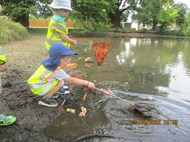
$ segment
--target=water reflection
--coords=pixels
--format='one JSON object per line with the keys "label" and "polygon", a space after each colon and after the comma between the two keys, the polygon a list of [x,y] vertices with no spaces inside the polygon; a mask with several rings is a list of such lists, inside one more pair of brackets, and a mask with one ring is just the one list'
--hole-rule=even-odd
{"label": "water reflection", "polygon": [[104,129],[105,129],[105,125],[108,123],[108,119],[106,118],[104,113],[101,111],[96,111],[96,113],[93,111],[89,109],[88,110],[88,116],[84,117],[80,117],[78,116],[78,112],[75,114],[71,114],[63,112],[49,127],[47,127],[45,131],[49,138],[55,139],[61,141],[70,142],[70,141],[79,139],[93,134],[101,134],[105,133],[101,130]]}
{"label": "water reflection", "polygon": [[[129,80],[131,77],[133,81],[129,81],[131,91],[135,92],[139,92],[140,89],[142,93],[154,93],[162,95],[168,95],[168,97],[177,98],[175,97],[190,100],[188,87],[190,86],[190,70],[189,65],[190,67],[189,56],[190,52],[189,41],[182,40],[160,39],[154,39],[156,38],[151,39],[145,38],[147,39],[139,38],[141,39],[134,38],[129,39],[131,40],[125,41],[124,45],[118,54],[116,54],[116,60],[121,69],[129,72]],[[134,88],[134,83],[139,83],[137,85],[147,86],[147,83],[149,83],[148,88],[149,86],[149,91],[141,88]],[[159,89],[157,93],[155,89]],[[135,76],[137,77],[133,77],[133,73]],[[181,94],[176,94],[176,92],[179,93]]]}
{"label": "water reflection", "polygon": [[166,65],[165,71],[166,73],[170,73],[170,80],[168,88],[166,91],[169,93],[168,97],[173,98],[179,98],[183,99],[190,100],[189,91],[190,81],[189,74],[189,70],[184,66],[185,64],[183,58],[183,54],[181,53],[178,54],[177,62],[174,64]]}

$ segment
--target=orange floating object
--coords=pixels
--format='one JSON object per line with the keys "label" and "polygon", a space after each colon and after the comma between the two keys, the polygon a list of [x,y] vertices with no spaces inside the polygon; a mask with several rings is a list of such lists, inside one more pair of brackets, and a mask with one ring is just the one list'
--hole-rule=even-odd
{"label": "orange floating object", "polygon": [[102,42],[98,42],[94,44],[93,43],[93,47],[96,61],[97,65],[99,66],[103,64],[104,60],[108,53],[110,45],[106,43]]}
{"label": "orange floating object", "polygon": [[69,63],[69,65],[68,63],[66,67],[69,68],[76,68],[78,64],[76,63]]}

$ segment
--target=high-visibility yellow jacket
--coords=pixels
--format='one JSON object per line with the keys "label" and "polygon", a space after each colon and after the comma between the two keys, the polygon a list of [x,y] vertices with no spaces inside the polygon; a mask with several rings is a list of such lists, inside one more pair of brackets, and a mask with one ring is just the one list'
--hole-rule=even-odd
{"label": "high-visibility yellow jacket", "polygon": [[52,71],[49,70],[42,64],[34,73],[27,81],[29,85],[31,92],[34,94],[42,96],[48,94],[59,82],[61,86],[62,85],[64,84],[64,79],[70,77],[61,67],[57,67],[56,70]]}
{"label": "high-visibility yellow jacket", "polygon": [[0,45],[0,65],[2,65],[6,63],[6,56],[5,56],[1,47]]}
{"label": "high-visibility yellow jacket", "polygon": [[[50,71],[46,69],[42,64],[36,71],[27,81],[29,85],[30,89],[31,90],[33,94],[39,95],[41,96],[46,94],[53,88],[58,84],[59,80],[54,80],[53,82],[49,82],[47,81],[49,77],[53,74],[54,71]],[[59,69],[61,68],[57,68],[57,70]]]}
{"label": "high-visibility yellow jacket", "polygon": [[61,37],[61,33],[62,34],[68,35],[68,30],[66,26],[63,22],[56,21],[53,19],[52,18],[48,27],[48,30],[46,39],[45,44],[47,49],[49,50],[52,44],[55,43],[61,43],[67,47],[70,48],[70,43],[66,42],[63,41]]}

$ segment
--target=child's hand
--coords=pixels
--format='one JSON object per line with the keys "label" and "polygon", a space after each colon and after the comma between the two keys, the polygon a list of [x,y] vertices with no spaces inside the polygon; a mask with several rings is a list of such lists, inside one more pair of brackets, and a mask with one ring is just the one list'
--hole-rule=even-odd
{"label": "child's hand", "polygon": [[75,40],[71,40],[71,42],[70,43],[74,45],[78,44],[77,43],[77,41]]}
{"label": "child's hand", "polygon": [[88,83],[87,87],[94,90],[96,89],[95,84],[92,82],[88,82]]}

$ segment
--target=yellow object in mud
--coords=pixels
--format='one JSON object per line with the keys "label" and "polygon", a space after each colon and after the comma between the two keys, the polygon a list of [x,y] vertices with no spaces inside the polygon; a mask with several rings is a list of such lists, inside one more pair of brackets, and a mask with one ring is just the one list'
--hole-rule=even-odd
{"label": "yellow object in mud", "polygon": [[73,114],[77,111],[74,109],[68,108],[67,107],[66,112],[70,113],[74,113]]}
{"label": "yellow object in mud", "polygon": [[81,117],[86,116],[87,110],[85,107],[81,107],[81,112],[79,113],[79,117]]}
{"label": "yellow object in mud", "polygon": [[81,107],[81,111],[85,113],[87,113],[87,109],[83,107]]}

